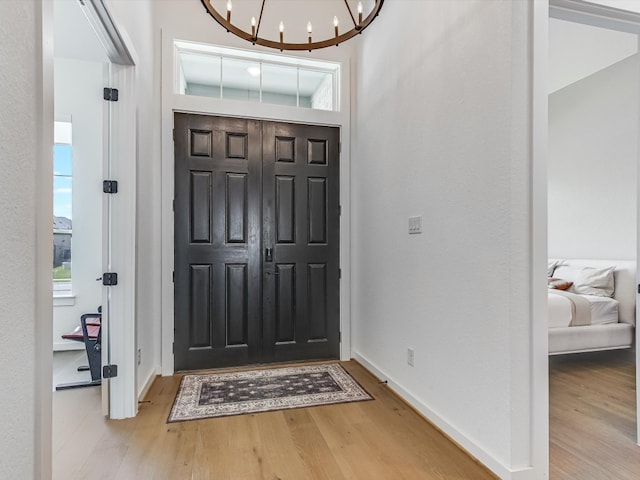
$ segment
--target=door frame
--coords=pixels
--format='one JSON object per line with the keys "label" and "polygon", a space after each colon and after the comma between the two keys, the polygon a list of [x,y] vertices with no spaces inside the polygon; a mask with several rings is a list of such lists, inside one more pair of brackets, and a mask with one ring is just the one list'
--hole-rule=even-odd
{"label": "door frame", "polygon": [[174,291],[173,286],[174,256],[174,214],[173,209],[175,168],[173,134],[173,113],[186,113],[266,120],[313,125],[339,127],[341,135],[340,170],[340,198],[342,214],[340,220],[340,266],[342,273],[340,289],[340,328],[341,332],[340,359],[344,361],[351,359],[351,337],[350,332],[351,320],[351,180],[350,176],[351,140],[351,70],[351,49],[338,49],[318,53],[327,59],[341,64],[341,78],[339,87],[341,111],[333,112],[219,99],[187,96],[174,93],[175,78],[174,67],[178,55],[173,42],[177,40],[206,43],[212,43],[206,38],[181,38],[168,31],[162,30],[162,71],[161,112],[162,116],[161,135],[162,140],[161,155],[162,182],[161,186],[162,252],[161,282],[162,286],[161,374],[165,376],[174,374],[173,342],[174,338]]}

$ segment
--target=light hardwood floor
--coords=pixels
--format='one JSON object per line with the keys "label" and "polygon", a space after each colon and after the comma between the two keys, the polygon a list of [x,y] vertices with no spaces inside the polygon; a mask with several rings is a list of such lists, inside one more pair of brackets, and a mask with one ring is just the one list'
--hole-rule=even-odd
{"label": "light hardwood floor", "polygon": [[550,480],[636,480],[640,478],[640,449],[636,443],[635,366],[627,351],[550,357]]}
{"label": "light hardwood floor", "polygon": [[415,479],[480,480],[497,478],[468,456],[398,398],[356,362],[345,362],[344,366],[376,399],[371,401],[169,424],[166,420],[180,381],[180,376],[157,378],[136,418],[124,421],[107,421],[100,418],[99,388],[54,392],[54,479],[113,479],[124,480],[163,479],[296,480],[315,479],[338,480],[388,480]]}

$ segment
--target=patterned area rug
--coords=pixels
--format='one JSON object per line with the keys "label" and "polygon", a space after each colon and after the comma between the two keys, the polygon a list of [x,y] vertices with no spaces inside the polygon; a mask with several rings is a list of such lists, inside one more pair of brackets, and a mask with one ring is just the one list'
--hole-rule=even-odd
{"label": "patterned area rug", "polygon": [[184,375],[167,422],[175,422],[233,415],[246,414],[296,408],[369,400],[373,399],[338,363],[305,366],[267,369],[240,372],[198,375]]}

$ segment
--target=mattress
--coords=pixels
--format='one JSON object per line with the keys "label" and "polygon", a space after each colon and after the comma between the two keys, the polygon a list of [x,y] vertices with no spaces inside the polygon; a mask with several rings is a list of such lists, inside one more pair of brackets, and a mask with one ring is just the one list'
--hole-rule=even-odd
{"label": "mattress", "polygon": [[[587,300],[590,304],[591,316],[591,325],[603,325],[607,324],[618,323],[619,319],[618,311],[619,302],[613,298],[590,295],[581,295],[581,297]],[[554,295],[550,291],[548,305],[548,316],[549,328],[569,327],[572,320],[572,311],[571,304],[567,298],[558,295]]]}

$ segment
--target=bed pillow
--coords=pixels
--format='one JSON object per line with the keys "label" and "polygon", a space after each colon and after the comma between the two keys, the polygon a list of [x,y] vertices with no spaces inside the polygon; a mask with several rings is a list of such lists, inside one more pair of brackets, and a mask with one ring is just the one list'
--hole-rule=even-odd
{"label": "bed pillow", "polygon": [[572,282],[573,284],[568,291],[575,293],[592,295],[606,297],[613,297],[615,288],[614,281],[614,267],[599,268],[585,267],[577,267],[565,265],[559,265],[554,272],[554,276]]}
{"label": "bed pillow", "polygon": [[548,279],[548,288],[551,289],[562,290],[566,290],[570,288],[573,284],[573,282],[562,279],[550,277]]}
{"label": "bed pillow", "polygon": [[548,262],[547,275],[549,277],[553,277],[554,275],[554,271],[559,264],[561,264],[561,260],[549,260]]}

